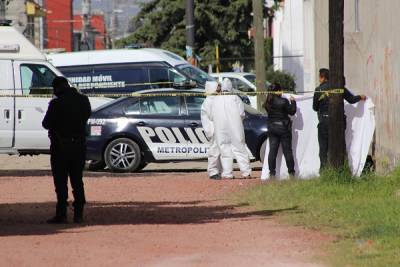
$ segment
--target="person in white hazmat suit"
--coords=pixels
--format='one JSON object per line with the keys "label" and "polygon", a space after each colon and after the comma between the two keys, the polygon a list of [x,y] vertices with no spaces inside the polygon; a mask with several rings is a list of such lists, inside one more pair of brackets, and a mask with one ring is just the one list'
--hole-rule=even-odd
{"label": "person in white hazmat suit", "polygon": [[201,110],[201,120],[204,131],[209,142],[208,155],[208,167],[207,169],[210,179],[221,179],[220,173],[221,173],[220,153],[218,145],[216,141],[213,121],[212,120],[212,103],[216,96],[209,94],[215,94],[217,91],[218,83],[214,81],[207,81],[205,85],[205,91],[207,96],[202,105]]}
{"label": "person in white hazmat suit", "polygon": [[[251,171],[245,139],[243,124],[243,120],[245,116],[244,105],[239,96],[235,95],[222,95],[213,98],[211,112],[215,132],[214,134],[221,156],[220,154],[222,169],[222,178],[233,178],[233,157],[236,159],[243,177],[246,178],[251,178]],[[224,78],[222,85],[222,93],[232,93],[232,83],[228,78]]]}

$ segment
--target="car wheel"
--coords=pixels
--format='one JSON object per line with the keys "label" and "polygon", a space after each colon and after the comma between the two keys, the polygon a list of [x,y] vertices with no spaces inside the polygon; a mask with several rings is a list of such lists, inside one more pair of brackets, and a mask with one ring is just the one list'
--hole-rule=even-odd
{"label": "car wheel", "polygon": [[139,171],[145,168],[148,164],[147,162],[142,161],[140,165],[138,167],[136,171]]}
{"label": "car wheel", "polygon": [[139,146],[135,142],[130,139],[126,138],[119,138],[112,141],[108,144],[104,153],[104,157],[106,165],[111,171],[120,172],[132,172],[137,170],[140,165],[141,161],[141,152]]}
{"label": "car wheel", "polygon": [[265,139],[260,148],[260,161],[263,163],[264,162],[266,147],[268,139]]}
{"label": "car wheel", "polygon": [[96,161],[98,160],[91,160],[88,162],[87,169],[90,171],[97,171],[104,170],[104,169],[106,166],[105,162],[102,160]]}

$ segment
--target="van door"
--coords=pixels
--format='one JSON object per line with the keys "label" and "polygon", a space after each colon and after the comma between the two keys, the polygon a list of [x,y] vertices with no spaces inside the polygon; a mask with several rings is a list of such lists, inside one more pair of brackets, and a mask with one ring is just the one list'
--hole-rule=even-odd
{"label": "van door", "polygon": [[52,89],[51,85],[53,80],[56,76],[50,65],[45,62],[35,63],[37,62],[14,62],[15,83],[16,87],[16,94],[20,96],[15,98],[15,148],[19,150],[34,150],[39,151],[44,150],[49,151],[49,141],[47,131],[42,126],[42,121],[47,110],[50,97],[42,97],[37,95],[46,94],[52,94]]}
{"label": "van door", "polygon": [[0,72],[3,78],[0,83],[0,149],[5,148],[11,148],[12,146],[14,134],[14,98],[10,96],[14,94],[14,85],[12,67],[12,60],[0,60]]}

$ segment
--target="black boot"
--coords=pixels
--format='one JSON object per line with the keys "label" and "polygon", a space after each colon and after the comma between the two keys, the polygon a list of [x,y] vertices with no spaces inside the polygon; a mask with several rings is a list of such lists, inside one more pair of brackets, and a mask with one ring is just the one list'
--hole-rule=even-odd
{"label": "black boot", "polygon": [[83,205],[81,206],[75,206],[74,209],[74,217],[73,219],[74,223],[82,223],[83,221],[83,209],[84,209]]}
{"label": "black boot", "polygon": [[67,204],[63,204],[57,203],[56,210],[56,215],[48,220],[47,221],[48,224],[66,224],[67,222]]}

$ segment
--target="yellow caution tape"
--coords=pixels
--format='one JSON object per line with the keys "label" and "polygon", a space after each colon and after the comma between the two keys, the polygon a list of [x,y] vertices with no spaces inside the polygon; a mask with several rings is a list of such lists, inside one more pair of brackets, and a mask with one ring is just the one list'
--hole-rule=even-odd
{"label": "yellow caution tape", "polygon": [[[111,98],[126,97],[145,97],[168,96],[172,97],[177,96],[207,96],[228,95],[251,96],[263,95],[272,94],[293,94],[316,93],[320,93],[322,94],[319,100],[323,99],[331,94],[340,94],[344,93],[344,89],[334,89],[326,91],[307,91],[303,92],[283,91],[262,91],[250,92],[228,93],[224,92],[220,94],[211,94],[200,92],[178,92],[181,90],[177,89],[177,92],[147,93],[140,93],[136,92],[128,93],[102,93],[92,93],[84,94],[90,97],[107,97]],[[2,94],[0,89],[0,97],[18,97],[23,98],[27,97],[46,98],[51,98],[55,96],[52,94],[45,94],[35,93],[35,91],[42,91],[47,90],[48,92],[50,88],[45,87],[39,88],[31,89],[31,94]],[[12,89],[8,91],[15,91]],[[189,88],[185,90],[190,90]],[[79,90],[82,92],[83,90]]]}
{"label": "yellow caution tape", "polygon": [[321,95],[318,100],[320,101],[324,99],[325,98],[330,96],[330,94],[342,94],[344,93],[344,89],[330,89],[332,90],[320,91],[314,91],[317,93],[321,93]]}

